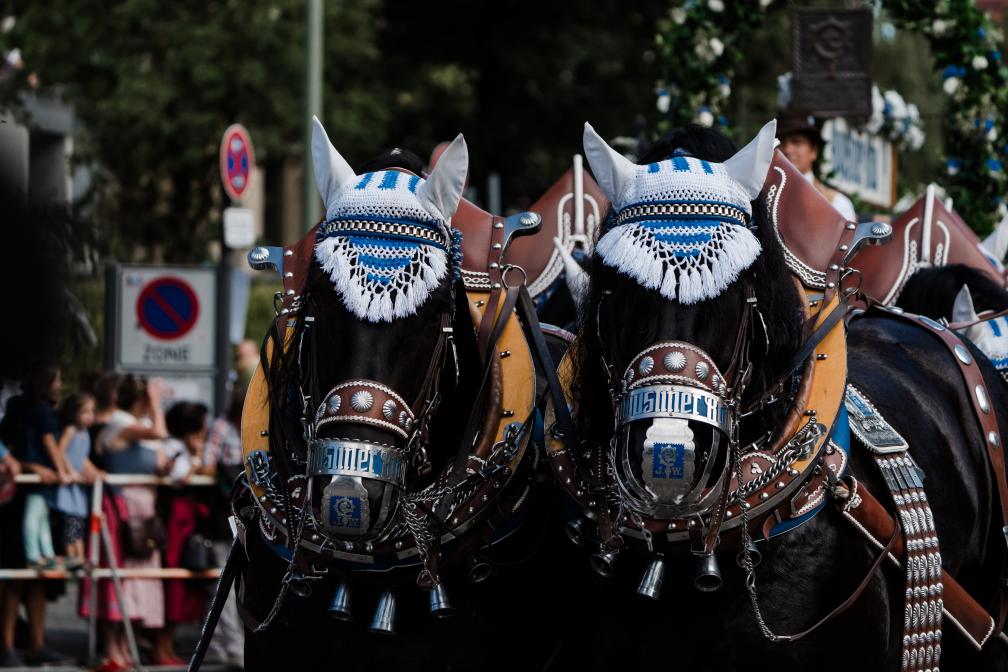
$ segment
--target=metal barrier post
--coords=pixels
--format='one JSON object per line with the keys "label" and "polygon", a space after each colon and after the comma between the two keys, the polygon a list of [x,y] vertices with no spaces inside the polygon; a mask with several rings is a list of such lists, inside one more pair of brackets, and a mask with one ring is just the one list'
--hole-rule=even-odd
{"label": "metal barrier post", "polygon": [[98,598],[98,586],[94,576],[94,571],[98,566],[100,558],[100,539],[103,485],[103,481],[99,478],[93,483],[89,535],[89,562],[85,569],[90,581],[88,637],[88,660],[93,664],[98,663],[97,652],[97,620]]}

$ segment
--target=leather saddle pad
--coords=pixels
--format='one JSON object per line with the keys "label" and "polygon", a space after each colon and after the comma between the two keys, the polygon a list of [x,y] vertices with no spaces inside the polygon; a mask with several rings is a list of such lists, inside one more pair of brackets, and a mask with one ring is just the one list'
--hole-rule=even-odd
{"label": "leather saddle pad", "polygon": [[[542,219],[542,225],[537,233],[515,238],[508,247],[503,262],[524,268],[529,293],[534,298],[546,290],[563,272],[563,262],[554,245],[553,238],[560,238],[567,250],[572,251],[576,244],[574,170],[567,170],[528,210],[538,213]],[[503,221],[503,217],[493,215],[463,198],[451,224],[463,233],[463,275],[467,289],[489,289],[492,283],[500,281],[496,269],[490,266],[499,257],[499,248],[493,246],[502,243],[494,225]],[[585,172],[583,176],[583,195],[584,249],[590,254],[609,203],[596,182]]]}
{"label": "leather saddle pad", "polygon": [[808,288],[825,289],[827,270],[845,233],[846,220],[817,189],[801,174],[779,150],[775,150],[773,160],[764,185],[769,220],[784,250],[787,266]]}
{"label": "leather saddle pad", "polygon": [[893,221],[893,239],[889,244],[864,248],[855,257],[851,265],[862,273],[861,289],[867,295],[887,305],[895,303],[907,280],[919,268],[952,264],[964,264],[987,274],[999,284],[1003,284],[1004,280],[981,251],[980,240],[955,211],[949,208],[937,197],[933,188],[929,187],[926,193],[907,210]]}

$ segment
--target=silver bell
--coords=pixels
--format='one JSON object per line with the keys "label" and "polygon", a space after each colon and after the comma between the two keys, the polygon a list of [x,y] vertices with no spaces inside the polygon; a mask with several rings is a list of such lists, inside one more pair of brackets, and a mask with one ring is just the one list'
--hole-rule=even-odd
{"label": "silver bell", "polygon": [[636,592],[645,597],[655,600],[659,599],[661,591],[665,570],[665,566],[661,554],[658,554],[649,565],[641,580]]}
{"label": "silver bell", "polygon": [[723,582],[717,559],[713,553],[699,556],[695,581],[695,587],[702,592],[713,592],[718,590],[721,586]]}
{"label": "silver bell", "polygon": [[741,568],[745,567],[744,559],[747,552],[754,567],[760,565],[762,558],[762,554],[753,540],[749,539],[746,544],[744,549],[739,551],[736,560],[736,564]]}
{"label": "silver bell", "polygon": [[453,615],[455,610],[448,597],[443,584],[441,582],[434,584],[430,591],[430,614],[438,618],[445,618]]}
{"label": "silver bell", "polygon": [[603,547],[597,552],[593,554],[589,557],[589,563],[592,569],[602,577],[608,578],[613,575],[616,553],[607,550]]}
{"label": "silver bell", "polygon": [[473,583],[481,583],[490,578],[494,571],[493,565],[485,561],[478,558],[473,558],[470,564],[468,572],[468,578]]}
{"label": "silver bell", "polygon": [[351,599],[347,583],[341,582],[336,591],[327,612],[330,617],[337,620],[347,621],[352,620]]}
{"label": "silver bell", "polygon": [[380,596],[374,617],[369,627],[370,631],[377,634],[384,634],[391,635],[395,634],[396,598],[391,590],[386,590]]}
{"label": "silver bell", "polygon": [[569,540],[575,545],[580,546],[584,544],[584,521],[578,518],[568,521],[565,526],[565,532]]}

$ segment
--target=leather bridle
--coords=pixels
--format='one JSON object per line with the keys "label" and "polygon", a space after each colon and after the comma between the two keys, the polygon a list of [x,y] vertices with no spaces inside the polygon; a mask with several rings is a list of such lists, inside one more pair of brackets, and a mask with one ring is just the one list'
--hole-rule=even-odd
{"label": "leather bridle", "polygon": [[[752,368],[749,352],[756,308],[756,298],[752,285],[746,284],[744,305],[728,367],[723,374],[711,356],[696,345],[683,341],[660,341],[649,345],[633,357],[621,377],[617,378],[606,358],[607,349],[599,328],[600,363],[607,377],[614,418],[614,432],[610,441],[608,459],[614,482],[609,487],[616,492],[621,512],[628,507],[633,514],[671,518],[685,515],[698,518],[701,513],[712,512],[706,535],[695,535],[694,552],[701,555],[711,555],[716,547],[729,493],[732,470],[739,457],[738,443],[741,399],[751,378]],[[666,418],[701,423],[712,427],[713,444],[699,479],[695,479],[684,499],[687,506],[662,504],[653,492],[635,478],[629,464],[629,440],[631,424],[636,420]],[[717,463],[721,465],[712,486],[707,488]],[[719,456],[722,443],[727,445],[728,455]],[[597,310],[597,328],[604,299],[604,295]],[[603,546],[612,546],[611,540],[603,539]]]}

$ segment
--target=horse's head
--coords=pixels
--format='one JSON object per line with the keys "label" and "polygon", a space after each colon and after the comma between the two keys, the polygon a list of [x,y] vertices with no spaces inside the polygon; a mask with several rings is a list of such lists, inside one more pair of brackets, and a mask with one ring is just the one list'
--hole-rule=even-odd
{"label": "horse's head", "polygon": [[[732,155],[732,145],[715,131],[693,128],[679,132],[664,159],[637,166],[613,150],[587,125],[584,148],[596,178],[613,205],[608,230],[598,244],[590,295],[583,309],[583,326],[575,359],[581,384],[577,415],[584,436],[613,436],[609,454],[620,496],[632,511],[662,518],[686,517],[709,510],[729,475],[729,446],[740,430],[741,409],[748,399],[780,376],[800,342],[801,306],[772,228],[766,224],[766,206],[756,205],[773,155],[775,125],[770,122],[748,146]],[[741,430],[754,435],[769,431],[774,423],[767,421]]]}
{"label": "horse's head", "polygon": [[[313,260],[285,360],[288,371],[296,374],[297,384],[285,385],[286,395],[303,395],[308,471],[321,530],[331,538],[370,536],[381,532],[394,512],[401,490],[428,466],[425,449],[428,424],[438,404],[441,374],[454,377],[451,331],[454,302],[453,285],[460,271],[459,238],[450,226],[467,175],[468,154],[461,135],[451,144],[427,179],[394,168],[357,175],[333,146],[316,119],[311,147],[318,188],[325,206],[325,220],[318,228]],[[288,399],[296,407],[302,405],[302,399]]]}

